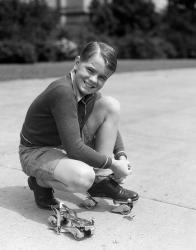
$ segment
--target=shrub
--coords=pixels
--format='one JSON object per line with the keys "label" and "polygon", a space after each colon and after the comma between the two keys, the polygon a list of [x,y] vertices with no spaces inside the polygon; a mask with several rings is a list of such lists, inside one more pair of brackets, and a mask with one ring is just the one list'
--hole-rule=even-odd
{"label": "shrub", "polygon": [[52,32],[56,27],[58,23],[58,16],[56,11],[48,6],[47,5],[45,0],[33,0],[29,1],[9,0],[0,0],[0,40],[7,39],[20,39],[31,42],[38,40],[36,39],[42,40],[46,40],[50,36]]}
{"label": "shrub", "polygon": [[69,59],[71,59],[75,58],[78,54],[78,48],[77,44],[72,41],[69,40],[65,38],[63,38],[55,42],[56,52],[56,59],[57,61],[61,61]]}
{"label": "shrub", "polygon": [[38,61],[43,61],[41,62],[50,61],[61,61],[75,58],[76,57],[78,53],[78,49],[77,45],[73,42],[65,38],[62,39],[57,41],[55,41],[53,40],[45,42],[39,42],[35,44]]}
{"label": "shrub", "polygon": [[56,51],[55,47],[53,43],[49,41],[50,42],[44,42],[40,41],[36,43],[35,44],[36,52],[37,56],[37,60],[42,62],[51,61],[56,61]]}
{"label": "shrub", "polygon": [[177,52],[176,51],[173,45],[163,39],[159,37],[151,37],[145,36],[141,33],[130,34],[120,39],[118,38],[115,39],[115,43],[117,48],[118,48],[118,57],[121,58],[132,58],[137,59],[137,58],[141,59],[154,58],[173,58],[175,57]]}
{"label": "shrub", "polygon": [[36,53],[35,52],[35,47],[31,44],[23,41],[5,40],[4,41],[0,41],[0,63],[33,63],[37,61]]}

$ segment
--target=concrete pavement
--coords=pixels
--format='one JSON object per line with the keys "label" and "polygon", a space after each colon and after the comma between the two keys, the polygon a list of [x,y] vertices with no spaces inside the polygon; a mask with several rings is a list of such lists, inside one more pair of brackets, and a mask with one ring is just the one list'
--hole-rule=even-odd
{"label": "concrete pavement", "polygon": [[121,128],[130,161],[134,168],[133,175],[129,177],[125,184],[125,187],[138,191],[141,197],[128,217],[111,213],[112,203],[103,199],[95,210],[89,211],[79,208],[78,204],[85,196],[78,194],[64,194],[57,191],[57,196],[65,201],[69,207],[75,209],[80,217],[95,219],[95,234],[92,238],[79,242],[66,235],[57,235],[52,231],[48,230],[47,220],[50,212],[41,210],[34,205],[33,194],[27,187],[26,177],[21,170],[18,155],[19,134],[27,108],[35,96],[50,83],[52,79],[38,80],[20,80],[0,83],[0,186],[0,216],[1,220],[0,227],[0,250],[19,250],[82,249],[108,250],[112,249],[153,250],[196,250],[196,190],[195,185],[196,167],[196,82],[196,69],[176,70],[117,74],[111,77],[102,92],[114,96],[120,100],[122,112],[121,121]]}

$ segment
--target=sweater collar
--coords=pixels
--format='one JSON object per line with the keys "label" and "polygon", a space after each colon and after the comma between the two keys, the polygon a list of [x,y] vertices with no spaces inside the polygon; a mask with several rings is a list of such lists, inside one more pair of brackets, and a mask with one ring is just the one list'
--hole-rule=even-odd
{"label": "sweater collar", "polygon": [[77,102],[79,102],[82,98],[82,97],[79,92],[76,88],[75,84],[74,83],[74,74],[75,74],[74,70],[71,70],[70,72],[71,82],[73,87],[74,93],[76,97]]}
{"label": "sweater collar", "polygon": [[89,94],[82,97],[81,96],[78,92],[76,88],[74,83],[73,82],[73,78],[74,74],[75,74],[73,70],[71,70],[69,74],[70,76],[71,82],[73,89],[75,97],[77,101],[77,102],[81,102],[80,101],[84,103],[86,103],[96,94]]}

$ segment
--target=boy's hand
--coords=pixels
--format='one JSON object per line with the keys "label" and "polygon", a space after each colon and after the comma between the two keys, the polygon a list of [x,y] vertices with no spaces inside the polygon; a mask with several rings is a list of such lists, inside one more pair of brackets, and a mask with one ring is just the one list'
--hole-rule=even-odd
{"label": "boy's hand", "polygon": [[125,178],[126,176],[130,175],[132,171],[129,161],[127,159],[123,159],[117,160],[113,159],[112,161],[112,165],[111,168],[114,173],[115,177],[121,179],[121,178]]}

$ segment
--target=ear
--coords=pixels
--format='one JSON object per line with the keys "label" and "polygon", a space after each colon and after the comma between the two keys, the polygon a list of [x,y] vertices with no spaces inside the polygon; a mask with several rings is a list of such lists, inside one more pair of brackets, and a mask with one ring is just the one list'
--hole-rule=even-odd
{"label": "ear", "polygon": [[80,56],[77,56],[75,59],[74,66],[75,71],[76,70],[80,62]]}

